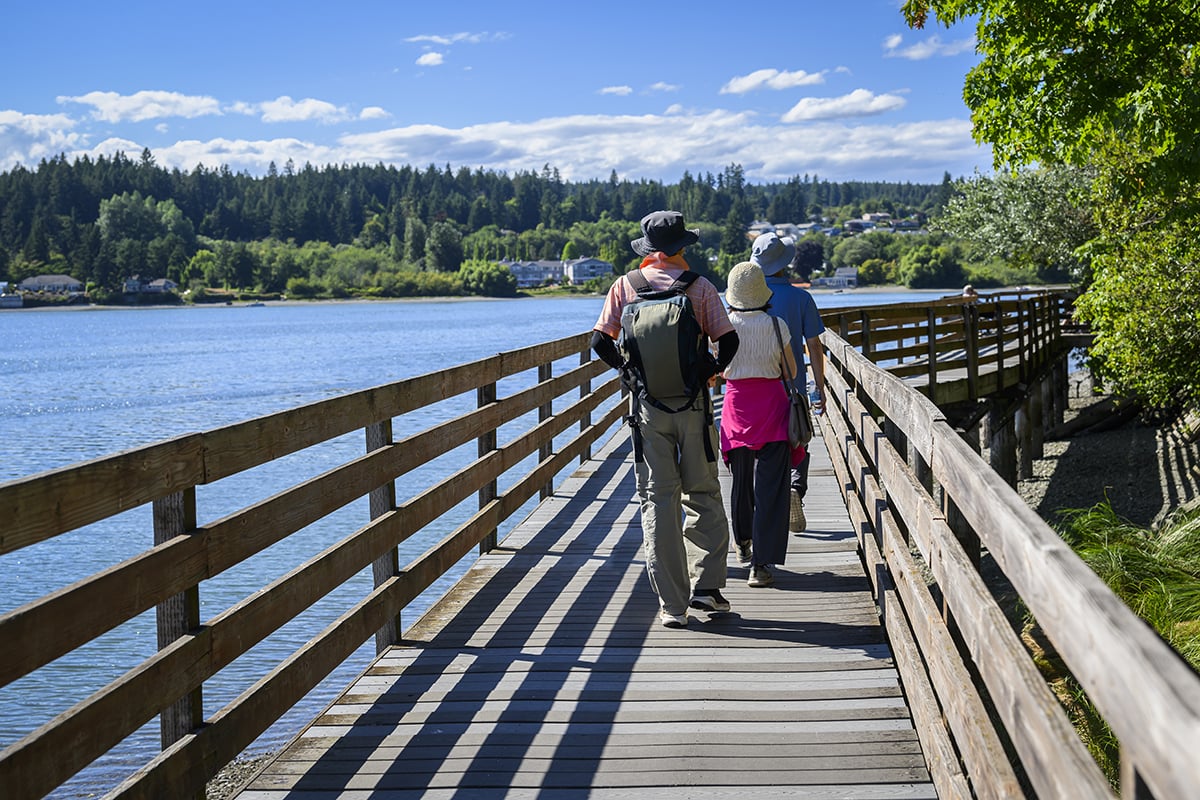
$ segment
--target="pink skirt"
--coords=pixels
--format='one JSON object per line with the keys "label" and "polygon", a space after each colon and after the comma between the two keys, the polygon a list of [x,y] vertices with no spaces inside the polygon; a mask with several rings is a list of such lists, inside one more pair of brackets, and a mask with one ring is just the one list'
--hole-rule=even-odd
{"label": "pink skirt", "polygon": [[[727,381],[725,385],[725,395],[720,424],[720,445],[725,461],[729,451],[739,447],[755,450],[770,442],[788,441],[788,426],[789,400],[781,379],[775,378],[746,378]],[[792,449],[791,460],[792,466],[798,465],[805,453],[804,446]]]}

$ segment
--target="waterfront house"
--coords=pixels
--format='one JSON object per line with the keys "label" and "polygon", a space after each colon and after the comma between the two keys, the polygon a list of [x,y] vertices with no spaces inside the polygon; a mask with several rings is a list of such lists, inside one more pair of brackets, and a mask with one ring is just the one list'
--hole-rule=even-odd
{"label": "waterfront house", "polygon": [[28,292],[63,293],[81,292],[85,289],[83,283],[69,276],[60,274],[53,274],[49,275],[39,275],[25,279],[18,286],[19,291]]}
{"label": "waterfront house", "polygon": [[178,288],[178,284],[166,278],[161,278],[151,281],[143,286],[142,291],[148,293],[164,293],[172,291]]}
{"label": "waterfront house", "polygon": [[545,285],[549,283],[561,283],[564,276],[564,267],[562,261],[539,260],[535,261],[509,261],[505,260],[498,262],[503,266],[507,267],[517,280],[517,288],[533,288]]}
{"label": "waterfront house", "polygon": [[5,281],[0,281],[0,308],[19,308],[23,306],[23,299],[21,295],[16,293],[9,294],[9,282]]}
{"label": "waterfront house", "polygon": [[857,267],[842,267],[835,270],[835,275],[831,277],[818,277],[813,279],[811,283],[812,288],[834,289],[857,288],[858,272]]}
{"label": "waterfront house", "polygon": [[613,265],[609,262],[592,257],[573,259],[563,262],[565,276],[573,285],[581,285],[592,279],[613,275]]}

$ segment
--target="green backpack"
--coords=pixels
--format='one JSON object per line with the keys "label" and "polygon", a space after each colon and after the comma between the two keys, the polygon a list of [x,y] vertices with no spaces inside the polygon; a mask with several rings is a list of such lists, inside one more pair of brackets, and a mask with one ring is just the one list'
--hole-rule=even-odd
{"label": "green backpack", "polygon": [[655,291],[638,268],[625,276],[637,293],[637,299],[626,305],[622,312],[620,345],[632,371],[631,390],[655,408],[671,413],[677,413],[690,407],[707,384],[706,363],[712,360],[707,344],[707,338],[698,321],[686,291],[699,275],[687,270],[665,290]]}

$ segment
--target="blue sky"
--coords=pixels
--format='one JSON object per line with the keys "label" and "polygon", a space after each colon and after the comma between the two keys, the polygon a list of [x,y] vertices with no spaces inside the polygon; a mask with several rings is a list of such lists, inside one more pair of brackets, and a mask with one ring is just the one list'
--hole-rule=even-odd
{"label": "blue sky", "polygon": [[976,62],[972,27],[908,29],[897,0],[783,3],[764,6],[724,1],[671,4],[619,0],[600,3],[364,0],[353,4],[211,0],[195,4],[130,1],[120,4],[22,2],[9,4],[0,47],[0,171],[64,153],[69,157],[151,150],[160,165],[190,170],[198,163],[259,175],[273,163],[435,165],[515,171],[554,167],[569,181],[610,176],[677,182],[685,170],[697,175],[741,163],[750,182],[780,181],[804,173],[825,179],[929,182],[990,170],[990,152],[974,143],[961,93],[964,75]]}

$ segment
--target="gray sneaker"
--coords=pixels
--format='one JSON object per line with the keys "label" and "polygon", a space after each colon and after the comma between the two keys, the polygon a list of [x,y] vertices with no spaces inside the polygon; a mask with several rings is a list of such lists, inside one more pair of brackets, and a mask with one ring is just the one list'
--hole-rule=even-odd
{"label": "gray sneaker", "polygon": [[794,532],[803,532],[806,528],[807,524],[803,506],[803,502],[799,495],[793,490],[790,495],[789,531]]}
{"label": "gray sneaker", "polygon": [[770,568],[766,565],[759,565],[752,568],[749,578],[747,582],[748,586],[757,588],[771,586],[774,582],[774,577]]}
{"label": "gray sneaker", "polygon": [[744,542],[739,541],[735,542],[735,550],[738,562],[742,566],[750,566],[752,561],[752,540],[748,540]]}

